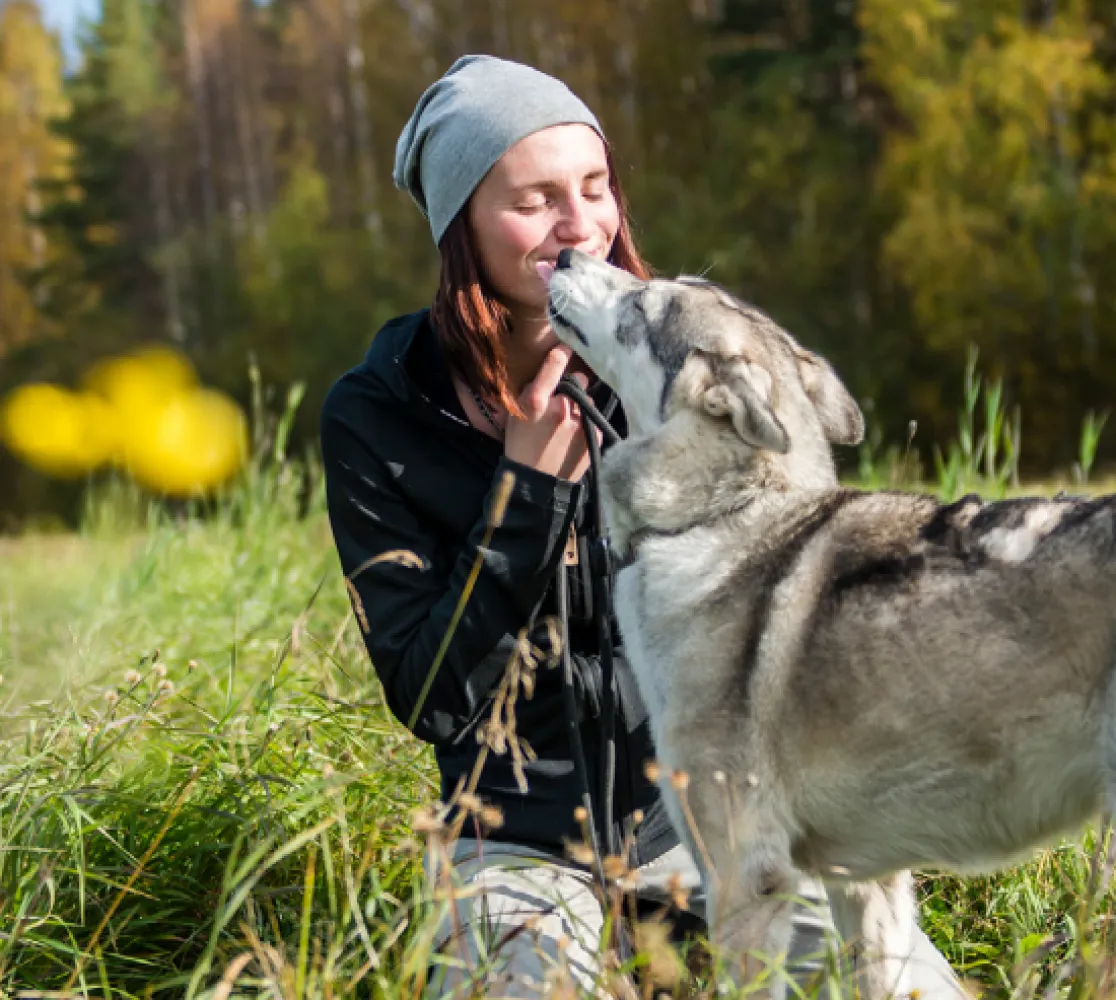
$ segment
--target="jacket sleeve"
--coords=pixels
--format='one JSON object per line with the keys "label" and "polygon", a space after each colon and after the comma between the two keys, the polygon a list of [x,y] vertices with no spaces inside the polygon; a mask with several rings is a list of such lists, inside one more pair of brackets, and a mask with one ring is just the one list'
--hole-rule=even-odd
{"label": "jacket sleeve", "polygon": [[[514,482],[503,518],[483,552],[480,573],[413,729],[416,736],[437,745],[458,739],[501,676],[514,639],[541,598],[557,566],[575,510],[578,486],[503,458],[498,465],[481,514],[467,537],[455,548],[440,540],[432,526],[423,522],[396,483],[389,468],[372,451],[352,422],[327,403],[322,422],[322,446],[329,518],[354,607],[372,663],[382,683],[390,711],[406,726],[480,550],[502,476],[511,471]],[[401,560],[372,561],[388,552],[407,553]]]}

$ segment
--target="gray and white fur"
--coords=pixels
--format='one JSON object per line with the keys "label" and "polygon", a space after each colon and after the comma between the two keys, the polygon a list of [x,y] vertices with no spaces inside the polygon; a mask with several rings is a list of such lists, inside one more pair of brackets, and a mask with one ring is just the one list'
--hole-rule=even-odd
{"label": "gray and white fur", "polygon": [[[837,483],[830,445],[858,443],[864,431],[861,412],[830,366],[761,313],[698,278],[641,281],[585,254],[565,252],[551,281],[549,310],[555,331],[620,395],[631,435],[606,453],[601,478],[611,540],[623,559],[616,586],[616,609],[627,653],[650,714],[667,808],[703,870],[715,944],[735,959],[737,979],[786,950],[792,889],[803,871],[824,879],[840,934],[860,948],[863,988],[870,998],[903,994],[913,893],[908,869],[992,870],[1081,825],[1116,793],[1116,705],[1113,694],[1116,575],[1116,497],[940,502],[923,495],[843,489]],[[681,796],[668,779],[674,771],[690,776]]]}

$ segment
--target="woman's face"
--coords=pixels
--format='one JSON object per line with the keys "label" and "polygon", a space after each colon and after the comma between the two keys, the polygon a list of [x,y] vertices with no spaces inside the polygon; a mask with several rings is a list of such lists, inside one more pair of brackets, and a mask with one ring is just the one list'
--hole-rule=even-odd
{"label": "woman's face", "polygon": [[472,195],[469,205],[470,224],[486,277],[501,300],[513,310],[528,310],[544,317],[548,289],[535,264],[554,263],[562,248],[575,248],[602,259],[607,257],[620,224],[618,207],[609,186],[609,172],[604,143],[596,131],[584,124],[554,126],[529,135],[510,148],[496,163]]}

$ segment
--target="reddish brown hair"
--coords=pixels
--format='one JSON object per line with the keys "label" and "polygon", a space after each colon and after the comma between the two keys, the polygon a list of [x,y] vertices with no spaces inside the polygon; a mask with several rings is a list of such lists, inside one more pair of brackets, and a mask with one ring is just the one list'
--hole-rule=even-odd
{"label": "reddish brown hair", "polygon": [[[469,220],[467,203],[447,227],[439,244],[442,270],[431,313],[434,326],[451,370],[483,398],[500,402],[511,414],[520,415],[520,410],[508,381],[506,362],[506,337],[509,331],[509,311],[499,300],[484,275]],[[632,234],[627,202],[615,170],[611,151],[606,145],[610,189],[618,207],[620,223],[608,259],[610,263],[644,280],[651,276],[651,271],[639,253]]]}

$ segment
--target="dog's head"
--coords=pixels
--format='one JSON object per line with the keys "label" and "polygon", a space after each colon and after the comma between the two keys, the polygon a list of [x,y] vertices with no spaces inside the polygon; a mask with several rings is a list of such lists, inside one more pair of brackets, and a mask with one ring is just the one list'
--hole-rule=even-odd
{"label": "dog's head", "polygon": [[731,426],[749,447],[785,455],[797,445],[824,439],[835,444],[857,444],[863,436],[863,419],[859,408],[825,359],[803,348],[769,318],[710,283],[694,278],[644,281],[576,250],[563,250],[551,280],[548,313],[557,336],[575,350],[619,395],[633,433],[649,434],[684,408]]}

